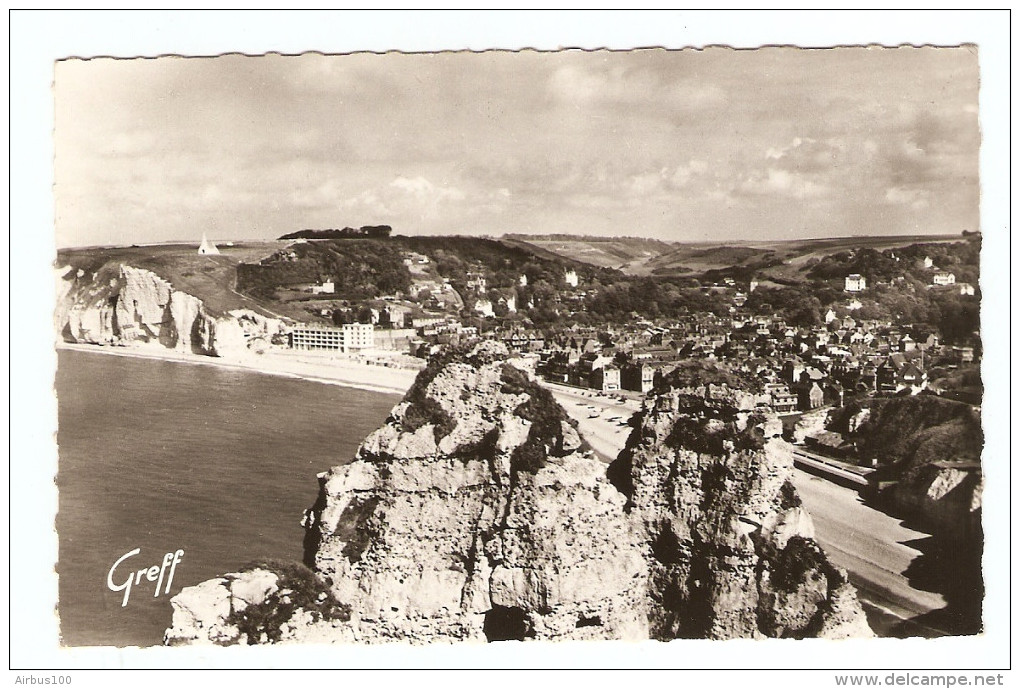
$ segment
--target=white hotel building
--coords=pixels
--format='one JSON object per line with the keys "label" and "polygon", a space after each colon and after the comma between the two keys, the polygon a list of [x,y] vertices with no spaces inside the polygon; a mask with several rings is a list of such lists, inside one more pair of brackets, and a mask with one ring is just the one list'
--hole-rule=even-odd
{"label": "white hotel building", "polygon": [[303,324],[295,326],[291,331],[289,336],[290,348],[300,350],[329,350],[340,351],[345,353],[356,352],[374,347],[374,330],[372,324],[345,324],[339,327],[311,324]]}
{"label": "white hotel building", "polygon": [[845,278],[844,289],[847,292],[860,292],[866,290],[866,278],[859,274],[850,274]]}

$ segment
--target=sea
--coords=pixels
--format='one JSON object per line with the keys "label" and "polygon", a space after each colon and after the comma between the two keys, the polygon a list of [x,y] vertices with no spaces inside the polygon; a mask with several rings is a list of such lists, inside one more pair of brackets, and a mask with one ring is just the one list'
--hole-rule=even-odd
{"label": "sea", "polygon": [[[318,496],[317,474],[349,461],[365,436],[381,425],[400,396],[334,385],[205,365],[118,356],[74,350],[60,350],[56,378],[58,407],[58,609],[63,646],[158,646],[173,616],[170,598],[184,588],[266,558],[302,561],[302,517]],[[132,582],[126,605],[123,587],[130,575]]]}

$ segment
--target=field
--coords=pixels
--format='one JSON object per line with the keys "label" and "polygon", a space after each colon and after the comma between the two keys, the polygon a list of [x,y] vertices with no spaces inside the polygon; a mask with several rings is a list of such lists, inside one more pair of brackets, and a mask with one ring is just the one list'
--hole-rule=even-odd
{"label": "field", "polygon": [[220,247],[220,255],[198,255],[196,245],[185,244],[67,249],[58,251],[57,266],[70,265],[87,273],[95,271],[107,262],[115,261],[151,271],[171,283],[175,289],[191,294],[201,299],[211,311],[219,313],[242,308],[251,309],[268,316],[279,316],[266,309],[250,298],[236,293],[236,266],[242,262],[255,262],[279,249],[283,244],[276,242],[249,242]]}
{"label": "field", "polygon": [[562,257],[605,268],[615,268],[629,274],[641,274],[643,266],[660,255],[673,249],[675,245],[655,240],[628,237],[622,238],[606,238],[512,235],[514,240]]}
{"label": "field", "polygon": [[693,276],[709,271],[737,267],[754,268],[766,280],[774,278],[782,282],[800,282],[804,280],[802,269],[810,260],[855,248],[872,248],[880,250],[920,243],[961,241],[960,235],[910,235],[881,237],[865,236],[760,242],[672,243],[634,238],[549,237],[545,236],[532,237],[514,235],[515,240],[564,257],[602,267],[618,268],[628,275]]}

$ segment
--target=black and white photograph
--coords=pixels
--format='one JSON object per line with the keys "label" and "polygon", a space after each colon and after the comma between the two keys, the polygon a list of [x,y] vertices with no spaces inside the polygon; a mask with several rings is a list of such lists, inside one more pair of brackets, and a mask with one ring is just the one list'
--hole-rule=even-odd
{"label": "black and white photograph", "polygon": [[[1001,198],[988,216],[985,95],[992,52],[975,40],[729,45],[717,42],[602,47],[445,45],[446,49],[327,50],[320,44],[249,51],[61,54],[50,66],[52,226],[31,229],[45,238],[48,265],[30,266],[50,297],[34,301],[51,378],[36,385],[52,399],[52,475],[52,541],[52,645],[56,665],[209,667],[231,646],[277,667],[332,667],[332,660],[443,650],[443,665],[521,667],[564,649],[569,666],[659,667],[916,667],[889,648],[916,649],[921,668],[972,666],[938,651],[1002,640],[1009,544],[1006,314],[1009,229]],[[1007,662],[995,650],[974,654],[976,670]],[[291,665],[275,648],[301,652]]]}

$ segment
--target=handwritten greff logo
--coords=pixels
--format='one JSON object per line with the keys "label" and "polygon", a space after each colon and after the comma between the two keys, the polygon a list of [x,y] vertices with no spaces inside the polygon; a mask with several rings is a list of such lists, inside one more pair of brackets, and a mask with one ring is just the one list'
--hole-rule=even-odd
{"label": "handwritten greff logo", "polygon": [[120,584],[114,584],[114,575],[119,565],[128,559],[140,553],[140,548],[135,548],[119,558],[110,569],[107,576],[107,586],[112,591],[124,591],[122,607],[127,606],[131,590],[133,585],[140,585],[143,577],[148,581],[156,583],[154,597],[158,597],[168,566],[170,571],[166,579],[165,594],[169,594],[176,567],[181,561],[184,555],[184,551],[180,549],[173,553],[168,553],[163,557],[162,564],[140,569],[129,573],[126,580]]}

